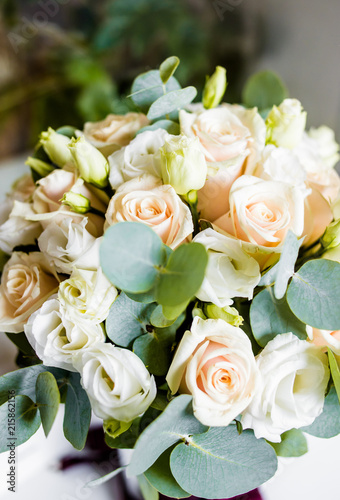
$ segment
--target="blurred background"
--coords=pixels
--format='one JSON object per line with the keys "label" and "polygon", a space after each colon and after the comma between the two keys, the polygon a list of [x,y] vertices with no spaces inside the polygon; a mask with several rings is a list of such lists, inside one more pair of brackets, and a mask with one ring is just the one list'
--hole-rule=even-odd
{"label": "blurred background", "polygon": [[235,102],[239,101],[243,83],[251,73],[260,69],[271,69],[279,73],[290,90],[290,95],[299,98],[308,112],[309,125],[326,124],[334,128],[338,139],[340,135],[340,67],[339,63],[340,33],[338,22],[340,15],[340,2],[335,0],[229,0],[103,0],[96,2],[81,0],[0,0],[0,159],[28,150],[35,143],[39,132],[49,125],[55,128],[66,123],[81,127],[84,122],[102,119],[110,112],[123,114],[132,106],[126,98],[133,78],[142,71],[158,67],[161,61],[170,55],[178,55],[182,61],[176,75],[183,85],[192,84],[202,89],[206,74],[211,74],[217,64],[227,67],[229,84],[226,100]]}

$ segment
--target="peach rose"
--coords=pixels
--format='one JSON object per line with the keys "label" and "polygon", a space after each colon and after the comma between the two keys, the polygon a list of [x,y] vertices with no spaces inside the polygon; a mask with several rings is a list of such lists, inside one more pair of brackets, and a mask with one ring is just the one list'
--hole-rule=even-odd
{"label": "peach rose", "polygon": [[192,217],[189,208],[182,201],[173,188],[169,185],[162,185],[162,181],[150,175],[143,175],[127,182],[120,186],[111,200],[106,215],[106,225],[110,226],[118,222],[127,221],[140,222],[145,224],[152,228],[160,237],[164,243],[174,249],[193,233],[193,226]]}
{"label": "peach rose", "polygon": [[253,255],[262,267],[270,253],[281,253],[282,245],[289,229],[297,235],[301,236],[304,225],[304,199],[307,193],[298,187],[281,182],[264,180],[251,176],[244,175],[235,181],[230,192],[230,211],[214,222],[215,229],[223,231],[243,241],[244,250]]}
{"label": "peach rose", "polygon": [[30,315],[38,309],[47,298],[55,292],[58,288],[59,283],[56,275],[53,270],[49,265],[43,254],[39,252],[34,252],[27,254],[19,252],[15,252],[5,266],[3,271],[0,288],[0,327],[1,331],[12,333],[18,333],[22,331]]}
{"label": "peach rose", "polygon": [[325,330],[321,330],[307,325],[306,330],[309,338],[313,343],[315,345],[321,347],[325,347],[325,350],[328,346],[336,355],[340,356],[340,330],[331,331]]}
{"label": "peach rose", "polygon": [[138,131],[143,127],[149,125],[149,121],[145,115],[141,113],[130,112],[125,115],[121,115],[109,114],[104,120],[96,122],[87,122],[84,126],[84,132],[85,139],[98,149],[103,154],[107,157],[120,148],[128,145]]}
{"label": "peach rose", "polygon": [[333,221],[333,214],[329,203],[319,191],[318,189],[312,188],[311,192],[306,199],[305,204],[304,226],[303,235],[305,238],[303,243],[304,247],[310,245],[322,236],[327,227]]}
{"label": "peach rose", "polygon": [[[72,212],[69,207],[62,205],[61,200],[64,194],[69,191],[81,194],[90,200],[91,206],[104,214],[109,200],[105,193],[101,190],[87,184],[81,179],[77,178],[76,172],[72,170],[60,169],[55,169],[53,172],[38,181],[38,185],[33,195],[33,208],[37,215],[28,217],[31,220],[39,220],[45,229],[52,220],[61,222],[65,216],[71,217],[75,222],[79,222],[83,219],[82,215]],[[87,228],[90,233],[97,237],[101,235],[103,231],[104,217],[89,213],[86,216],[88,220]]]}
{"label": "peach rose", "polygon": [[256,393],[259,375],[249,338],[240,328],[231,325],[221,319],[212,319],[204,320],[196,316],[192,324],[191,331],[186,331],[178,347],[166,378],[168,384],[173,394],[177,392],[192,394],[193,398],[193,408],[196,418],[205,425],[212,426],[226,426],[247,407]]}
{"label": "peach rose", "polygon": [[192,113],[181,111],[180,116],[181,132],[189,137],[198,137],[202,149],[208,163],[208,176],[204,187],[199,191],[198,196],[199,201],[198,208],[201,212],[202,217],[211,221],[219,217],[229,209],[229,192],[232,184],[243,172],[246,167],[250,167],[257,162],[259,154],[264,147],[266,130],[265,123],[258,113],[256,108],[249,110],[237,105],[224,104],[216,108],[208,110],[199,109]]}

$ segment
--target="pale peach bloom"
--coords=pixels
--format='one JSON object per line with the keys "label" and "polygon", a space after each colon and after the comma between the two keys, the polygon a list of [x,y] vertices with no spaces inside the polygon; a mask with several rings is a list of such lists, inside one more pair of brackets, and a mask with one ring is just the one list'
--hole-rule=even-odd
{"label": "pale peach bloom", "polygon": [[306,328],[309,339],[313,342],[314,345],[325,348],[329,347],[337,356],[340,356],[340,330],[336,330],[332,331],[319,329],[311,327],[308,324]]}

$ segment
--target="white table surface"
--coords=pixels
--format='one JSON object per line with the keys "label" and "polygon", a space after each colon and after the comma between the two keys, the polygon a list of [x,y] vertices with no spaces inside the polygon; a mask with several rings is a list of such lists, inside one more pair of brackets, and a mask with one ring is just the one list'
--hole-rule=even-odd
{"label": "white table surface", "polygon": [[[0,454],[0,500],[9,500],[13,498],[20,500],[117,500],[117,496],[110,484],[91,489],[83,487],[94,477],[95,471],[91,466],[78,466],[63,472],[57,470],[58,459],[71,453],[76,453],[65,439],[62,433],[62,412],[61,410],[47,440],[41,429],[26,443],[18,448],[18,463],[17,491],[14,497],[6,488],[7,454]],[[264,500],[340,500],[339,470],[340,464],[340,435],[335,438],[326,440],[307,436],[309,448],[309,453],[299,458],[293,459],[280,459],[279,470],[275,477],[260,488]],[[27,171],[23,157],[0,163],[0,199],[2,199],[12,182],[21,174]],[[4,373],[14,368],[15,348],[4,335],[0,333],[0,372]]]}

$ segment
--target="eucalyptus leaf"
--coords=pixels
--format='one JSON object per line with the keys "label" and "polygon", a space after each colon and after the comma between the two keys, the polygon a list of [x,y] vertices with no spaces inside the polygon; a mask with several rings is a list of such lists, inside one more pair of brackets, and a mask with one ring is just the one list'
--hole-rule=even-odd
{"label": "eucalyptus leaf", "polygon": [[44,372],[48,369],[42,365],[35,365],[24,368],[10,372],[0,377],[0,405],[6,402],[8,398],[8,392],[15,389],[16,395],[24,395],[34,400],[35,398],[35,393],[36,381],[39,374]]}
{"label": "eucalyptus leaf", "polygon": [[152,124],[153,125],[146,126],[142,128],[138,131],[136,135],[137,135],[146,131],[152,131],[160,129],[164,129],[165,130],[170,134],[174,135],[178,135],[180,132],[180,128],[179,124],[171,120],[167,120],[166,119],[162,120],[159,120]]}
{"label": "eucalyptus leaf", "polygon": [[137,441],[134,450],[133,456],[127,470],[128,476],[140,475],[150,468],[153,464],[163,452],[177,442],[186,440],[190,435],[204,432],[207,428],[200,423],[193,415],[192,410],[191,396],[185,395],[181,395],[172,400],[161,415],[146,428]]}
{"label": "eucalyptus leaf", "polygon": [[340,406],[337,394],[335,388],[332,386],[327,396],[325,397],[325,401],[323,411],[314,421],[310,426],[301,428],[302,431],[312,435],[316,437],[323,438],[331,438],[339,434],[340,434]]}
{"label": "eucalyptus leaf", "polygon": [[292,312],[303,322],[316,328],[334,331],[340,329],[340,310],[339,306],[340,286],[340,264],[336,262],[324,259],[317,259],[306,262],[293,276],[287,292],[287,301]]}
{"label": "eucalyptus leaf", "polygon": [[177,80],[172,76],[164,86],[158,70],[151,70],[138,76],[137,76],[132,85],[131,94],[130,96],[136,106],[138,106],[142,111],[147,112],[152,103],[165,94],[165,93],[180,89],[181,87]]}
{"label": "eucalyptus leaf", "polygon": [[146,478],[154,488],[158,490],[161,494],[171,498],[186,498],[190,496],[190,494],[183,490],[178,484],[172,474],[170,468],[170,456],[174,447],[171,447],[164,452],[157,460],[144,474]]}
{"label": "eucalyptus leaf", "polygon": [[284,84],[281,80],[278,75],[271,71],[261,71],[251,76],[246,83],[242,93],[242,101],[248,108],[257,107],[261,110],[272,107],[274,105],[279,105],[284,99],[288,97],[288,92]]}
{"label": "eucalyptus leaf", "polygon": [[164,264],[166,256],[165,247],[157,234],[150,228],[144,224],[136,222],[120,222],[108,228],[104,236],[100,249],[100,256],[101,266],[108,279],[116,286],[120,289],[132,293],[142,293],[147,292],[153,287],[158,276],[158,267]]}
{"label": "eucalyptus leaf", "polygon": [[282,252],[280,258],[279,262],[277,264],[277,270],[275,283],[274,288],[274,294],[277,299],[282,299],[286,292],[287,286],[289,279],[293,276],[296,262],[298,255],[300,246],[303,240],[299,241],[294,233],[289,230],[285,239]]}
{"label": "eucalyptus leaf", "polygon": [[190,86],[179,90],[175,90],[168,93],[160,97],[155,101],[151,105],[149,110],[147,116],[150,120],[153,120],[168,114],[174,111],[178,110],[191,103],[197,95],[197,91],[195,87]]}
{"label": "eucalyptus leaf", "polygon": [[270,443],[276,452],[277,456],[286,457],[298,457],[303,455],[308,452],[308,448],[307,441],[302,431],[298,429],[292,429],[285,432],[281,435],[281,442],[277,443]]}
{"label": "eucalyptus leaf", "polygon": [[122,292],[112,305],[108,316],[106,320],[106,331],[108,336],[113,343],[123,347],[129,347],[136,338],[146,333],[147,331],[147,326],[150,325],[150,320],[152,313],[156,307],[156,303],[146,304],[132,300]]}
{"label": "eucalyptus leaf", "polygon": [[13,334],[15,333],[6,333],[6,335],[11,341],[14,345],[16,345],[21,352],[28,356],[35,356],[35,352],[34,350],[28,341],[26,336],[24,332]]}
{"label": "eucalyptus leaf", "polygon": [[46,437],[49,434],[57,414],[60,402],[60,395],[57,383],[55,377],[49,372],[43,372],[38,375],[36,382],[36,401],[38,405],[42,424]]}
{"label": "eucalyptus leaf", "polygon": [[172,77],[178,66],[180,62],[179,58],[175,56],[171,56],[166,59],[166,60],[162,62],[159,69],[160,77],[163,83],[166,84],[171,77]]}
{"label": "eucalyptus leaf", "polygon": [[[166,267],[161,270],[157,284],[156,291],[156,298],[158,303],[164,306],[179,306],[191,299],[199,289],[204,279],[204,275],[208,260],[208,256],[204,246],[198,243],[188,243],[180,246],[172,253],[167,263]],[[163,309],[163,315],[167,316]]]}
{"label": "eucalyptus leaf", "polygon": [[340,403],[340,369],[336,358],[330,348],[328,346],[328,355],[330,368],[332,377],[337,394]]}
{"label": "eucalyptus leaf", "polygon": [[67,391],[65,405],[65,411],[63,425],[64,434],[66,438],[76,449],[80,450],[84,448],[91,420],[91,406],[87,395],[85,391],[81,386],[80,381],[80,375],[77,373],[70,373],[65,383],[67,383]]}
{"label": "eucalyptus leaf", "polygon": [[151,316],[150,317],[150,321],[153,326],[161,328],[167,327],[173,324],[176,318],[172,319],[168,319],[163,313],[163,309],[161,305],[158,305],[152,312]]}
{"label": "eucalyptus leaf", "polygon": [[144,475],[140,475],[138,476],[137,477],[138,483],[144,500],[157,500],[159,499],[159,495],[158,491],[154,488],[146,478]]}
{"label": "eucalyptus leaf", "polygon": [[[41,419],[36,405],[28,396],[18,395],[11,402],[3,404],[0,408],[0,420],[2,427],[2,431],[0,434],[0,453],[9,451],[9,445],[16,447],[22,444],[32,437],[41,425]],[[15,412],[15,417],[8,416]]]}
{"label": "eucalyptus leaf", "polygon": [[267,287],[255,296],[250,307],[250,321],[253,334],[256,341],[262,348],[277,335],[284,333],[290,332],[294,333],[297,337],[303,340],[307,338],[306,329],[306,325],[303,323],[293,314],[288,305],[285,298],[279,300],[275,298],[273,288]]}
{"label": "eucalyptus leaf", "polygon": [[170,469],[178,484],[186,491],[194,496],[212,499],[233,497],[247,492],[261,485],[275,474],[277,467],[277,459],[274,449],[263,439],[256,439],[252,431],[246,430],[239,435],[236,426],[230,425],[226,427],[212,427],[205,434],[192,436],[187,443],[178,444],[172,452],[170,458]]}

